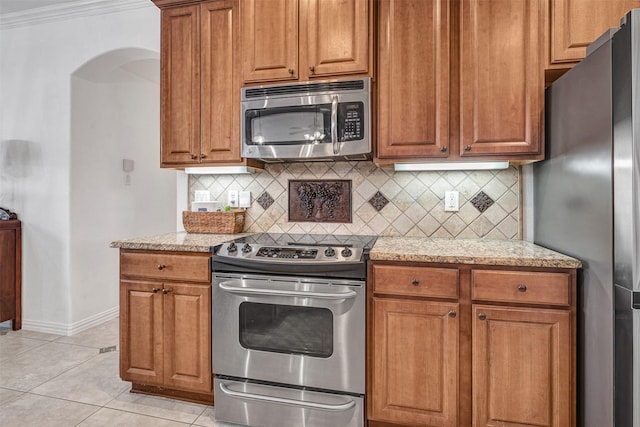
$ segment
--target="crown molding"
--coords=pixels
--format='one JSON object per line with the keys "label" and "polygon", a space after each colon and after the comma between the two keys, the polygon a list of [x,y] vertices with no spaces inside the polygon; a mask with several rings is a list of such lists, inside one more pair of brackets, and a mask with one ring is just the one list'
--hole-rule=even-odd
{"label": "crown molding", "polygon": [[10,13],[0,14],[0,30],[5,29],[31,25],[35,25],[81,17],[97,15],[142,8],[152,7],[156,9],[153,3],[148,0],[79,0],[71,2],[63,3],[54,5]]}

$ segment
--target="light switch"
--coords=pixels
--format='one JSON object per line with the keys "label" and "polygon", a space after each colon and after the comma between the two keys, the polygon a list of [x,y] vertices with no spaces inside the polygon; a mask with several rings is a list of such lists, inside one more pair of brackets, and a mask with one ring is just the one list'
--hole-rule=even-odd
{"label": "light switch", "polygon": [[230,190],[228,193],[228,205],[232,208],[237,208],[238,206],[238,190]]}

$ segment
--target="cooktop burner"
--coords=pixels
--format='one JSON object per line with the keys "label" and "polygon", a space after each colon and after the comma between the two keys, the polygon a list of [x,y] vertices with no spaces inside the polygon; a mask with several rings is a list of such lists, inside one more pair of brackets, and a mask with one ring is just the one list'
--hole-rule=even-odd
{"label": "cooktop burner", "polygon": [[261,233],[239,238],[224,244],[214,250],[213,271],[263,273],[267,272],[299,275],[310,274],[325,277],[341,277],[366,276],[366,262],[369,252],[375,243],[377,236],[350,235],[326,235],[271,233]]}

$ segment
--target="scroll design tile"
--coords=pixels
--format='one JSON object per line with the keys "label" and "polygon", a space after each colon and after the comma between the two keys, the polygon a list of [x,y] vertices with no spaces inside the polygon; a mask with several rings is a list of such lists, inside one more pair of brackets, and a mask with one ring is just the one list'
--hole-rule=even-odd
{"label": "scroll design tile", "polygon": [[378,212],[382,210],[389,202],[389,200],[379,191],[377,191],[372,198],[368,201]]}
{"label": "scroll design tile", "polygon": [[265,210],[269,208],[274,202],[274,200],[271,196],[267,191],[264,191],[256,200],[256,202]]}
{"label": "scroll design tile", "polygon": [[494,200],[481,190],[477,195],[472,198],[470,202],[475,207],[482,213],[486,211],[490,206],[494,204]]}
{"label": "scroll design tile", "polygon": [[352,222],[351,195],[351,180],[289,180],[289,221],[316,222],[329,222],[348,223]]}

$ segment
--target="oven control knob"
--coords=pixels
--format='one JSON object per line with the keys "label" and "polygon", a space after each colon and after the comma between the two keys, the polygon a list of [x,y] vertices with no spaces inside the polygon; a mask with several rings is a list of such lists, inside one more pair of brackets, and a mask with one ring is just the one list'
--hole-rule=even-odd
{"label": "oven control knob", "polygon": [[342,257],[347,258],[351,256],[352,255],[352,251],[348,248],[344,248],[341,252]]}
{"label": "oven control knob", "polygon": [[228,245],[227,250],[228,253],[232,253],[237,252],[237,245],[233,242]]}
{"label": "oven control knob", "polygon": [[252,247],[247,243],[246,242],[242,248],[242,252],[244,253],[248,253],[252,251]]}
{"label": "oven control knob", "polygon": [[324,251],[324,255],[327,257],[331,257],[335,256],[336,252],[333,248],[329,247]]}

